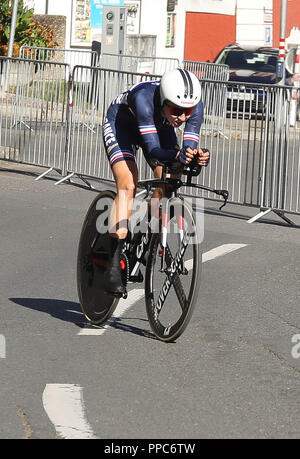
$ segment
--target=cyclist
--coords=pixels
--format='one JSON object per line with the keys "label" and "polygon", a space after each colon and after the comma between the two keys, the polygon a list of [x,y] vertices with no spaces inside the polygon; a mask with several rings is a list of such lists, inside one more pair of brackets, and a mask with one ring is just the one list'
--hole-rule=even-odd
{"label": "cyclist", "polygon": [[[160,81],[141,82],[117,97],[110,105],[103,128],[103,138],[106,151],[117,187],[117,193],[112,210],[110,220],[110,228],[111,258],[105,274],[105,283],[107,292],[122,295],[124,288],[121,278],[120,263],[120,255],[122,251],[123,243],[128,231],[128,221],[130,217],[132,204],[134,198],[138,180],[138,169],[135,161],[137,147],[142,147],[145,158],[154,171],[155,177],[161,178],[161,167],[152,167],[150,159],[167,160],[176,160],[185,164],[189,164],[197,153],[197,163],[202,166],[207,166],[211,154],[198,149],[199,133],[203,118],[203,104],[201,100],[201,86],[196,76],[191,72],[178,68],[165,73]],[[179,148],[175,130],[179,127],[186,122],[183,137],[183,147]],[[163,191],[158,189],[153,197],[161,197]]]}

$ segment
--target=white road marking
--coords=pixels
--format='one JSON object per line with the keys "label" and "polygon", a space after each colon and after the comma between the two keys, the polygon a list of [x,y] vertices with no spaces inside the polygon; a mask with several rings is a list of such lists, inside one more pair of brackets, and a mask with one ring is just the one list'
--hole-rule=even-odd
{"label": "white road marking", "polygon": [[218,257],[223,256],[227,254],[247,246],[249,244],[224,244],[209,251],[203,254],[202,261],[203,263],[214,259]]}
{"label": "white road marking", "polygon": [[82,389],[80,386],[71,384],[47,384],[43,393],[43,402],[44,408],[50,420],[54,425],[57,432],[60,436],[66,439],[97,439],[91,427],[85,418],[85,413],[84,404],[82,396]]}
{"label": "white road marking", "polygon": [[[129,309],[144,296],[144,289],[134,289],[128,292],[128,297],[126,300],[122,299],[120,300],[116,309],[114,313],[110,319],[102,326],[96,326],[88,324],[85,324],[83,328],[78,332],[78,335],[93,336],[98,336],[103,335],[108,328],[120,317],[124,315],[127,310]],[[247,244],[224,244],[209,251],[204,253],[202,257],[202,262],[204,263],[242,248],[247,246]],[[185,266],[188,270],[192,270],[192,260],[185,261]]]}
{"label": "white road marking", "polygon": [[[247,244],[225,244],[220,246],[210,250],[210,251],[203,253],[202,258],[202,263],[213,260],[214,259],[232,252],[247,246]],[[185,266],[187,270],[191,270],[193,266],[193,260],[188,260],[185,262]]]}
{"label": "white road marking", "polygon": [[[50,420],[54,425],[57,432],[60,436],[66,439],[95,439],[97,438],[86,419],[81,387],[77,385],[65,384],[47,384],[43,394],[43,402],[44,408]],[[102,335],[110,326],[115,321],[144,296],[144,289],[134,289],[129,292],[126,300],[121,299],[114,314],[108,322],[102,327],[87,325],[77,334],[82,335]],[[202,261],[204,263],[247,246],[247,244],[225,244],[203,254]],[[187,269],[191,269],[192,260],[188,260],[185,265]]]}
{"label": "white road marking", "polygon": [[0,335],[0,359],[5,359],[6,357],[6,340],[4,336],[2,335]]}
{"label": "white road marking", "polygon": [[126,311],[130,308],[144,296],[144,289],[134,289],[128,292],[128,296],[126,300],[120,299],[117,307],[114,313],[108,321],[102,326],[95,326],[88,324],[85,325],[84,328],[79,331],[78,335],[97,335],[97,336],[101,335],[120,317],[125,314]]}
{"label": "white road marking", "polygon": [[[223,244],[225,245],[220,245],[220,246],[210,250],[202,255],[202,263],[204,263],[207,261],[214,260],[214,259],[235,251],[235,250],[242,249],[242,248],[247,246],[249,244]],[[193,267],[193,260],[187,260],[184,264],[184,265],[189,272]]]}

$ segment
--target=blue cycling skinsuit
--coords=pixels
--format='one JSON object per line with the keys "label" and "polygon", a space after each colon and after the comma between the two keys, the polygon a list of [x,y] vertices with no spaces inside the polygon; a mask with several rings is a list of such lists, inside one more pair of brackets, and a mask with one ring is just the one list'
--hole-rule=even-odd
{"label": "blue cycling skinsuit", "polygon": [[[160,160],[169,160],[174,159],[180,148],[178,142],[175,130],[161,114],[162,110],[160,96],[160,81],[153,81],[139,83],[117,97],[111,104],[107,112],[107,116],[103,128],[103,139],[107,155],[111,166],[120,161],[135,161],[136,157],[136,148],[141,147],[147,162],[154,158]],[[189,146],[192,150],[198,148],[199,136],[200,129],[203,119],[203,103],[199,101],[186,123],[183,135],[183,142],[182,151],[184,152]]]}

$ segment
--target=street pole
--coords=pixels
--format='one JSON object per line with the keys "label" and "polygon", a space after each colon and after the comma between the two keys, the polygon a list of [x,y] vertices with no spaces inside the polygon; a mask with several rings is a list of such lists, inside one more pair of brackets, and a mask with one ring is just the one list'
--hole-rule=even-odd
{"label": "street pole", "polygon": [[[14,0],[13,7],[12,17],[11,22],[11,26],[9,42],[8,51],[8,58],[12,57],[13,53],[13,49],[15,34],[17,18],[17,13],[19,0]],[[10,71],[10,67],[11,63],[9,59],[5,62],[5,72],[3,72],[3,78],[1,82],[1,94],[6,92],[7,91],[9,87]]]}
{"label": "street pole", "polygon": [[287,9],[287,1],[289,0],[281,0],[281,19],[280,34],[279,53],[279,57],[277,65],[277,77],[279,81],[278,82],[279,85],[284,85],[285,83],[285,73],[286,75],[285,66],[285,58],[286,52],[285,48],[286,44],[286,31]]}
{"label": "street pole", "polygon": [[[283,114],[287,112],[284,109],[287,103],[286,97],[283,88],[279,93],[277,98],[278,114],[280,116],[276,116],[277,121],[277,125],[275,133],[280,148],[283,153],[278,158],[282,175],[281,179],[282,181],[282,188],[277,190],[277,198],[280,203],[280,206],[284,205],[286,198],[287,165],[287,152],[288,148],[287,143],[289,124],[289,117]],[[280,79],[277,85],[284,86],[285,84],[285,79],[286,71],[285,67],[286,51],[286,30],[287,8],[287,4],[288,0],[281,0],[281,15],[280,38],[279,50],[278,71]]]}
{"label": "street pole", "polygon": [[8,53],[8,57],[12,57],[13,53],[13,49],[15,34],[17,18],[17,13],[19,0],[14,0],[13,5],[13,10],[12,15],[11,26],[9,42]]}

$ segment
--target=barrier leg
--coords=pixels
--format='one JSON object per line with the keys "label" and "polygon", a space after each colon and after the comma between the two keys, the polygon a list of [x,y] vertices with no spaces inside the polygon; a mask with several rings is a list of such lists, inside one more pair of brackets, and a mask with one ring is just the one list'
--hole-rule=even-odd
{"label": "barrier leg", "polygon": [[269,208],[269,209],[262,211],[258,214],[247,221],[247,223],[252,223],[258,220],[272,211],[272,208]]}
{"label": "barrier leg", "polygon": [[34,129],[31,128],[28,124],[23,121],[15,121],[11,126],[11,128],[17,127],[18,124],[23,125],[28,129],[33,132],[35,132]]}
{"label": "barrier leg", "polygon": [[35,179],[37,181],[44,177],[45,176],[49,173],[53,171],[54,168],[50,168],[44,172],[39,176]]}
{"label": "barrier leg", "polygon": [[272,211],[287,223],[292,226],[297,226],[294,222],[285,215],[283,211],[278,210],[270,208],[263,210],[258,214],[247,221],[247,223],[252,223],[258,220]]}
{"label": "barrier leg", "polygon": [[69,180],[71,177],[75,175],[75,173],[72,173],[68,175],[67,176],[62,178],[62,179],[55,183],[55,185],[58,185],[64,182],[65,181]]}
{"label": "barrier leg", "polygon": [[81,175],[78,175],[78,178],[82,180],[90,189],[96,190],[96,189],[86,178]]}
{"label": "barrier leg", "polygon": [[295,223],[286,216],[283,211],[274,210],[274,214],[275,213],[286,222],[290,225],[292,226],[296,226]]}

